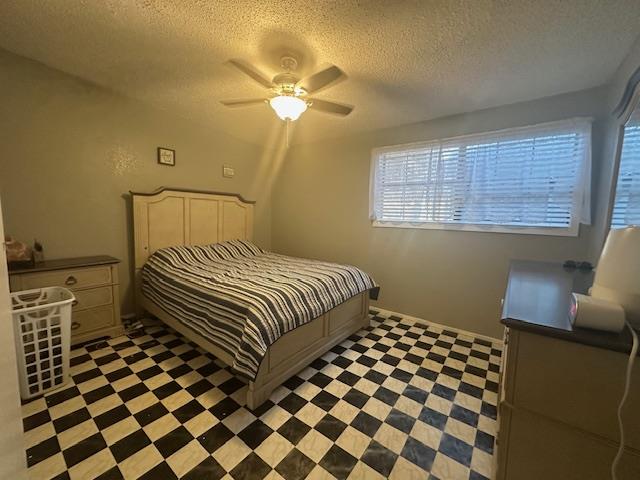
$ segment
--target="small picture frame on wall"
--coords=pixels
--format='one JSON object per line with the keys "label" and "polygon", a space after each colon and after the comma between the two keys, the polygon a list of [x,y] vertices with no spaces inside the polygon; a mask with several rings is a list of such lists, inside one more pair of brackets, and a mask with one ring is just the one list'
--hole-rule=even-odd
{"label": "small picture frame on wall", "polygon": [[175,166],[175,150],[170,149],[162,147],[157,147],[157,160],[158,164],[169,166]]}

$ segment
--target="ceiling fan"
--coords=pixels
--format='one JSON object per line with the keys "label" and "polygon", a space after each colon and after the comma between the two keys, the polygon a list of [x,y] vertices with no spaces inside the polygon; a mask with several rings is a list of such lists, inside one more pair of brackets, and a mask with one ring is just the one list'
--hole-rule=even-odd
{"label": "ceiling fan", "polygon": [[221,100],[222,104],[228,107],[240,107],[253,105],[261,103],[268,103],[273,109],[280,119],[294,121],[309,108],[322,112],[343,116],[349,115],[355,107],[347,105],[309,97],[309,95],[314,94],[347,78],[345,73],[336,66],[330,66],[305,78],[301,79],[294,73],[298,65],[296,59],[290,56],[283,56],[280,61],[284,72],[277,75],[271,80],[250,64],[240,59],[230,59],[229,63],[261,85],[269,89],[271,93],[267,98]]}

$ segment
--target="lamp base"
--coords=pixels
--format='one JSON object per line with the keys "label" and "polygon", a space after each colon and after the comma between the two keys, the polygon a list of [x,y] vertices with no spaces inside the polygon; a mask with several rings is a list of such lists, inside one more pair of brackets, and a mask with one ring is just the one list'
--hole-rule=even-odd
{"label": "lamp base", "polygon": [[623,308],[619,304],[606,300],[576,293],[573,293],[570,314],[572,324],[576,327],[615,332],[619,332],[623,330],[625,326],[625,313]]}

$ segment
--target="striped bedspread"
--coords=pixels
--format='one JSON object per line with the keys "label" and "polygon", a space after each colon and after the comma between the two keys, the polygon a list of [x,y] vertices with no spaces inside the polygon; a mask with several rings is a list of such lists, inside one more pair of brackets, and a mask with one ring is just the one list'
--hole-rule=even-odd
{"label": "striped bedspread", "polygon": [[232,368],[253,381],[268,347],[285,333],[321,315],[357,294],[377,287],[368,275],[356,267],[285,256],[264,251],[247,241],[236,240],[205,246],[181,246],[165,248],[155,252],[142,269],[142,291],[145,296],[194,331],[234,357]]}

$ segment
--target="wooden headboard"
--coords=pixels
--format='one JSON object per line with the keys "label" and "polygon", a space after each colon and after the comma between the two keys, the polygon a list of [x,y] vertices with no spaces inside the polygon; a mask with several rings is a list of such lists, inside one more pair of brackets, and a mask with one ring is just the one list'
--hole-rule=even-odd
{"label": "wooden headboard", "polygon": [[150,255],[157,250],[168,246],[209,244],[234,239],[242,239],[251,240],[253,233],[253,202],[243,199],[241,195],[163,187],[151,193],[131,192],[133,201],[134,251],[136,272],[141,269]]}

